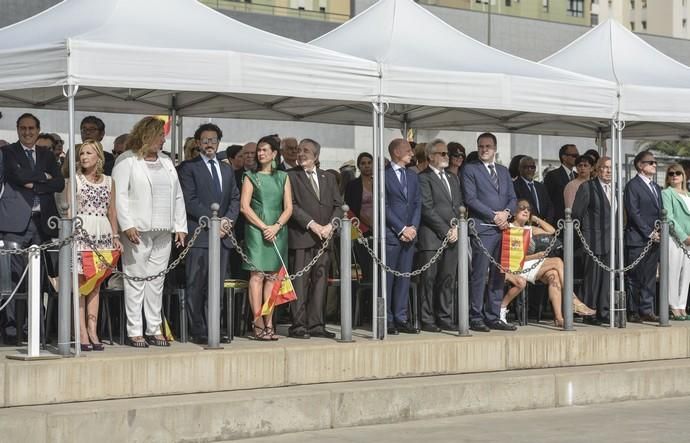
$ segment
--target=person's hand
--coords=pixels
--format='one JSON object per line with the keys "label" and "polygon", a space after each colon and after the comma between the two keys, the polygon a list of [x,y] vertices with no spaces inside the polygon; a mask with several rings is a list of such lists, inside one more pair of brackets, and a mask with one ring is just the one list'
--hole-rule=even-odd
{"label": "person's hand", "polygon": [[320,240],[322,240],[326,237],[323,236],[324,229],[324,226],[321,225],[315,222],[311,222],[309,229],[310,230],[319,237]]}
{"label": "person's hand", "polygon": [[31,183],[27,183],[23,186],[27,189],[33,189],[34,185],[32,182]]}
{"label": "person's hand", "polygon": [[228,236],[232,228],[232,221],[231,221],[227,219],[223,219],[221,220],[220,231],[220,238],[224,238]]}
{"label": "person's hand", "polygon": [[280,228],[279,225],[275,224],[274,225],[268,226],[263,230],[263,235],[265,240],[270,242],[274,240]]}
{"label": "person's hand", "polygon": [[536,215],[532,215],[531,218],[530,217],[532,223],[538,225],[540,220]]}
{"label": "person's hand", "polygon": [[685,239],[684,244],[688,246],[690,246],[690,235],[689,237]]}
{"label": "person's hand", "polygon": [[448,232],[447,235],[449,238],[449,243],[453,244],[454,243],[458,240],[458,232],[457,228],[455,228],[451,227]]}
{"label": "person's hand", "polygon": [[50,174],[46,172],[47,173],[44,173],[47,179],[49,180],[53,178],[51,174],[50,176]]}
{"label": "person's hand", "polygon": [[322,239],[325,239],[329,237],[333,229],[333,226],[329,223],[324,226],[322,226],[321,235]]}
{"label": "person's hand", "polygon": [[113,244],[115,249],[121,251],[122,251],[122,245],[119,239],[120,238],[114,237],[113,240]]}
{"label": "person's hand", "polygon": [[411,242],[416,236],[416,231],[414,227],[410,226],[404,228],[402,233],[401,235],[401,239],[406,242]]}
{"label": "person's hand", "polygon": [[653,231],[650,237],[651,240],[655,242],[659,242],[660,240],[660,236],[658,231]]}
{"label": "person's hand", "polygon": [[138,245],[140,242],[140,237],[139,233],[136,229],[136,228],[132,227],[124,231],[124,233],[132,244]]}
{"label": "person's hand", "polygon": [[183,232],[176,232],[175,235],[175,244],[178,248],[186,246],[185,245],[185,241],[187,234]]}
{"label": "person's hand", "polygon": [[507,226],[507,222],[509,217],[509,213],[505,211],[495,211],[494,213],[495,215],[493,220],[496,225],[501,229],[505,229],[506,228],[502,226]]}

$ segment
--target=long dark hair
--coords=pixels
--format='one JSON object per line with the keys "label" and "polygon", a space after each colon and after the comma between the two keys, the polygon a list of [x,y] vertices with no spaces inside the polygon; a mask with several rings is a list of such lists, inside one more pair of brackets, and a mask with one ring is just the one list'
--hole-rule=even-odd
{"label": "long dark hair", "polygon": [[280,144],[276,137],[272,135],[261,137],[261,139],[257,142],[257,148],[255,156],[255,163],[254,172],[259,172],[260,164],[258,158],[258,151],[259,147],[263,144],[268,144],[273,152],[276,152],[276,156],[274,160],[275,164],[271,166],[271,174],[274,174],[278,166],[281,162],[280,148]]}

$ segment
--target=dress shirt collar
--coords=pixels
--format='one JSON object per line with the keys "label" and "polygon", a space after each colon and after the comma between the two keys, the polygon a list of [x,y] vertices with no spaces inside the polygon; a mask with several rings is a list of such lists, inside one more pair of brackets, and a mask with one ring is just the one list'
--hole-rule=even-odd
{"label": "dress shirt collar", "polygon": [[202,157],[207,167],[209,166],[209,163],[212,159],[215,163],[215,165],[219,165],[219,161],[218,161],[216,156],[215,155],[211,158],[210,158],[205,155],[200,156]]}
{"label": "dress shirt collar", "polygon": [[436,168],[430,164],[427,166],[437,175],[441,174],[443,171]]}
{"label": "dress shirt collar", "polygon": [[651,186],[651,184],[652,180],[643,174],[639,173],[638,172],[638,176],[644,181],[647,186]]}
{"label": "dress shirt collar", "polygon": [[609,183],[607,183],[600,179],[602,178],[597,178],[597,179],[604,190],[605,188],[606,190],[606,186],[610,186],[611,185],[610,181]]}
{"label": "dress shirt collar", "polygon": [[31,150],[29,151],[35,152],[35,144],[34,146],[30,148],[24,145],[20,142],[20,144],[24,150]]}
{"label": "dress shirt collar", "polygon": [[530,184],[534,184],[534,180],[528,180],[525,178],[521,176],[519,177],[529,186]]}
{"label": "dress shirt collar", "polygon": [[312,174],[316,174],[317,176],[317,169],[318,168],[314,167],[310,170],[306,170],[308,169],[304,168],[305,173],[308,175]]}
{"label": "dress shirt collar", "polygon": [[562,167],[569,176],[572,172],[576,178],[577,176],[577,172],[576,168],[569,169],[566,165],[561,163],[561,169]]}

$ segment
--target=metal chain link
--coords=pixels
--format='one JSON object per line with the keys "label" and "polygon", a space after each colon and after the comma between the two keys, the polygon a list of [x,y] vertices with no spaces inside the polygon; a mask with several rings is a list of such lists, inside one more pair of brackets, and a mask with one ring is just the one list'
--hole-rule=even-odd
{"label": "metal chain link", "polygon": [[61,240],[56,240],[46,243],[39,245],[33,245],[23,249],[0,249],[0,255],[19,255],[28,254],[35,251],[42,252],[46,250],[55,248],[59,249],[75,240],[77,236],[77,233],[73,233],[73,234],[66,238]]}
{"label": "metal chain link", "polygon": [[[592,251],[583,234],[578,223],[574,225],[575,231],[580,239],[585,251],[600,268],[607,272],[611,273],[628,272],[637,266],[647,254],[655,242],[652,238],[650,238],[639,256],[629,265],[623,268],[612,268],[603,263]],[[655,228],[653,232],[658,234],[660,231],[660,221],[655,221]]]}
{"label": "metal chain link", "polygon": [[556,230],[550,243],[544,251],[544,256],[528,267],[520,270],[514,271],[506,268],[496,261],[483,244],[478,234],[474,225],[474,221],[470,220],[469,224],[470,230],[470,235],[474,236],[481,251],[489,260],[491,264],[492,264],[504,274],[521,275],[529,273],[540,265],[549,255],[555,245],[562,228],[559,226]]}
{"label": "metal chain link", "polygon": [[[357,241],[362,245],[363,245],[376,264],[386,272],[390,273],[397,277],[409,278],[419,275],[427,270],[438,260],[445,249],[446,249],[449,242],[450,235],[448,233],[442,242],[442,243],[430,260],[420,268],[410,272],[401,272],[394,269],[382,262],[369,245],[359,227],[359,221],[356,217],[352,219],[352,226],[355,227],[359,234]],[[457,227],[457,219],[453,218],[451,221],[451,227]]]}
{"label": "metal chain link", "polygon": [[[333,227],[330,234],[323,242],[316,254],[308,264],[302,269],[293,274],[286,274],[281,280],[293,280],[300,278],[312,268],[317,263],[328,247],[329,243],[335,234],[340,228],[340,219],[336,218],[333,218],[330,223]],[[265,279],[274,281],[279,279],[275,273],[268,273],[257,270],[258,266],[251,260],[242,248],[236,238],[235,238],[233,230],[230,230],[229,237],[231,242],[244,261],[254,268],[253,272],[257,272]]]}
{"label": "metal chain link", "polygon": [[673,225],[675,224],[671,221],[670,223],[669,221],[669,231],[673,240],[674,240],[685,256],[690,259],[690,251],[683,242],[678,238],[674,228]]}
{"label": "metal chain link", "polygon": [[195,242],[198,236],[203,229],[206,228],[206,223],[200,221],[199,225],[195,230],[191,238],[188,242],[186,246],[175,260],[169,264],[167,268],[160,272],[154,275],[143,277],[130,276],[124,272],[118,270],[116,266],[112,266],[99,250],[97,245],[90,238],[87,231],[79,226],[76,230],[76,234],[84,234],[79,239],[88,245],[96,255],[102,265],[111,270],[113,275],[120,275],[124,278],[131,281],[146,282],[154,280],[165,276],[180,264],[180,262],[184,259]]}

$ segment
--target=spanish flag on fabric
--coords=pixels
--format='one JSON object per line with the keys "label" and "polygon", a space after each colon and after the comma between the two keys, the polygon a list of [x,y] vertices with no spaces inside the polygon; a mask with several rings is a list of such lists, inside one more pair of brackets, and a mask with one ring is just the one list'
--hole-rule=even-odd
{"label": "spanish flag on fabric", "polygon": [[277,279],[274,284],[271,295],[269,297],[263,305],[260,315],[263,316],[268,316],[272,314],[273,310],[276,306],[296,300],[297,298],[294,288],[290,279],[283,280],[288,273],[284,265],[283,265],[279,271]]}
{"label": "spanish flag on fabric", "polygon": [[502,237],[501,258],[501,265],[505,268],[514,271],[522,270],[530,241],[530,230],[518,227],[512,227],[503,231]]}
{"label": "spanish flag on fabric", "polygon": [[171,116],[167,115],[158,115],[155,117],[164,122],[164,135],[167,137],[169,135],[171,128],[172,124],[172,120]]}
{"label": "spanish flag on fabric", "polygon": [[[102,264],[95,252],[91,251],[80,251],[82,261],[83,279],[79,289],[81,295],[88,295],[106,279],[112,272],[110,268]],[[101,254],[111,266],[115,265],[119,259],[120,255],[120,250],[101,250]]]}

